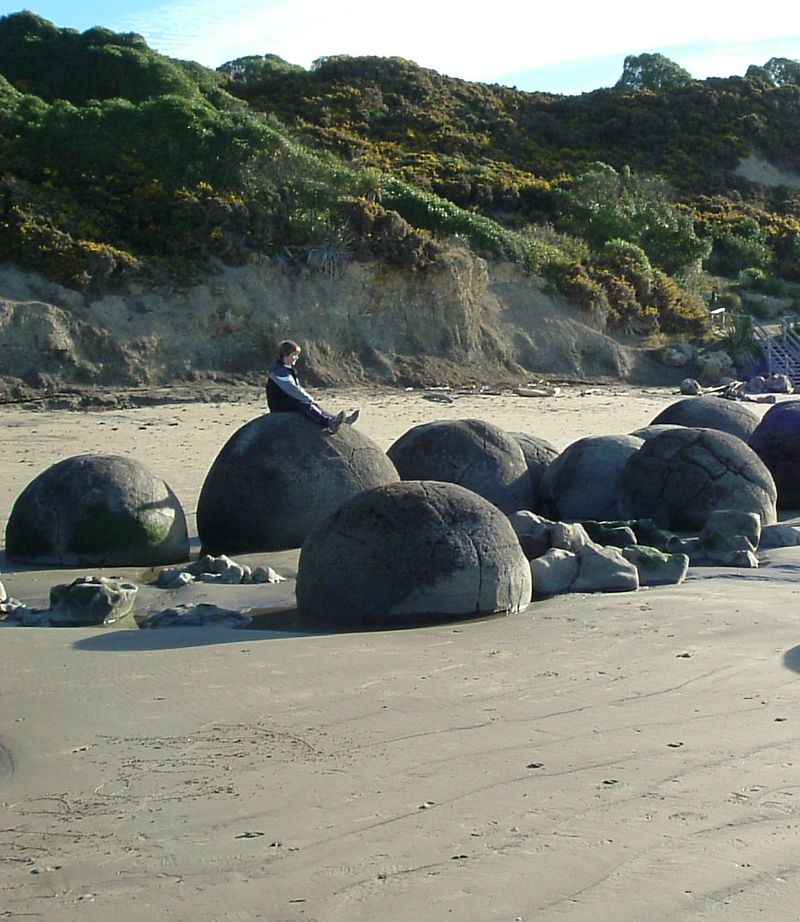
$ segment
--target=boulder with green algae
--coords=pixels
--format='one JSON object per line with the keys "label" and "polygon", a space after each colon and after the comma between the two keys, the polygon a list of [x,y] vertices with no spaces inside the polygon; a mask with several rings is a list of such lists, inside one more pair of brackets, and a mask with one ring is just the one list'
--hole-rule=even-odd
{"label": "boulder with green algae", "polygon": [[167,484],[134,459],[120,456],[84,454],[62,460],[39,474],[21,493],[13,506],[6,528],[6,552],[9,560],[36,565],[74,567],[93,566],[157,566],[186,560],[189,555],[189,540],[184,512],[178,499]]}

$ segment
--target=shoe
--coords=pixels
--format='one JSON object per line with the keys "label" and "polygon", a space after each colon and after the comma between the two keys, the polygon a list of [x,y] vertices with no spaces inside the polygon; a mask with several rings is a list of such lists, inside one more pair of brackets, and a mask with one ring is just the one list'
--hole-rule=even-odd
{"label": "shoe", "polygon": [[349,425],[353,425],[358,419],[360,415],[360,410],[361,409],[357,408],[352,412],[345,418],[344,422]]}
{"label": "shoe", "polygon": [[326,430],[327,433],[334,434],[339,429],[345,420],[345,411],[340,411],[330,422]]}

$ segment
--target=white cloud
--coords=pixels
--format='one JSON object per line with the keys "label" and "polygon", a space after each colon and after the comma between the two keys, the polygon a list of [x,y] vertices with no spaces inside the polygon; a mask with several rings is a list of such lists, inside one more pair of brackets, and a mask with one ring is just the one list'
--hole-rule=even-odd
{"label": "white cloud", "polygon": [[[618,0],[606,3],[536,4],[528,0],[494,0],[478,8],[447,0],[406,0],[403,4],[380,5],[371,0],[244,0],[174,0],[128,20],[125,28],[143,33],[152,47],[177,57],[193,58],[210,67],[243,55],[272,53],[306,67],[318,57],[335,54],[401,56],[449,75],[490,82],[502,74],[549,67],[565,61],[619,54],[620,64],[625,55],[693,45],[750,45],[756,41],[771,40],[780,45],[786,4],[769,0],[759,3],[757,14],[737,15],[730,8],[720,13],[718,5],[683,0],[644,9],[640,0]],[[719,52],[722,74],[735,58],[734,52]],[[696,74],[687,62],[679,61],[692,72]]]}

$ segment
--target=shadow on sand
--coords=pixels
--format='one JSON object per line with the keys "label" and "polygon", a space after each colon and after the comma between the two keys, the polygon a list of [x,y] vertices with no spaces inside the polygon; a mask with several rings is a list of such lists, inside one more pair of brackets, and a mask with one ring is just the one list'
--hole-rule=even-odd
{"label": "shadow on sand", "polygon": [[301,615],[296,607],[252,613],[252,620],[248,625],[240,627],[213,624],[187,627],[173,626],[155,629],[122,629],[110,630],[77,640],[74,649],[95,652],[132,652],[234,643],[239,644],[260,641],[354,633],[360,634],[434,627],[452,627],[504,617],[503,613],[480,616],[428,615],[389,619],[382,623],[369,623],[358,621],[344,623]]}

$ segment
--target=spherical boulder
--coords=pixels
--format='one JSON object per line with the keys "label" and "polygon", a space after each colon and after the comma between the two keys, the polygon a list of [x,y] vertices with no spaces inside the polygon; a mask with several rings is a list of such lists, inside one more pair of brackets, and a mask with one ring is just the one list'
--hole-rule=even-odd
{"label": "spherical boulder", "polygon": [[405,481],[364,491],[346,502],[314,529],[303,543],[299,560],[296,588],[298,608],[302,613],[329,621],[379,626],[421,620],[447,620],[523,610],[531,602],[531,570],[508,519],[495,506],[473,492],[455,484],[426,481]]}
{"label": "spherical boulder", "polygon": [[745,404],[713,395],[705,395],[696,397],[687,397],[672,403],[653,418],[650,425],[675,424],[692,428],[708,428],[730,433],[748,442],[759,421],[759,416]]}
{"label": "spherical boulder", "polygon": [[776,487],[770,472],[752,449],[738,437],[715,429],[680,427],[662,433],[646,441],[627,463],[619,480],[619,509],[621,518],[650,518],[663,529],[699,531],[711,513],[721,508],[758,513],[763,525],[776,522]]}
{"label": "spherical boulder", "polygon": [[521,432],[511,432],[510,434],[517,442],[521,448],[527,464],[531,480],[532,499],[530,509],[536,510],[539,500],[541,479],[545,470],[550,463],[557,458],[559,453],[558,449],[545,439]]}
{"label": "spherical boulder", "polygon": [[427,423],[413,427],[394,442],[387,451],[402,480],[432,480],[458,484],[480,495],[508,514],[521,509],[529,509],[532,504],[531,480],[523,451],[513,436],[494,424],[475,419],[462,419]]}
{"label": "spherical boulder", "polygon": [[750,446],[759,456],[771,473],[775,481],[778,493],[777,504],[780,509],[800,509],[800,400],[791,400],[775,404],[765,414],[750,438]]}
{"label": "spherical boulder", "polygon": [[204,552],[217,555],[274,550],[299,547],[310,530],[343,502],[363,490],[399,480],[394,466],[379,446],[353,426],[344,425],[332,435],[298,413],[270,413],[250,421],[233,434],[215,459],[203,483],[197,506],[197,526]]}
{"label": "spherical boulder", "polygon": [[545,514],[553,518],[571,521],[584,519],[605,520],[618,518],[617,499],[619,477],[630,457],[639,450],[644,440],[631,435],[604,435],[582,438],[571,444],[545,469],[540,484],[540,503]]}
{"label": "spherical boulder", "polygon": [[38,475],[21,493],[14,504],[6,528],[6,552],[9,559],[29,564],[72,567],[93,566],[157,566],[186,560],[189,555],[189,541],[184,511],[170,487],[134,459],[118,456],[84,454],[62,460]]}

